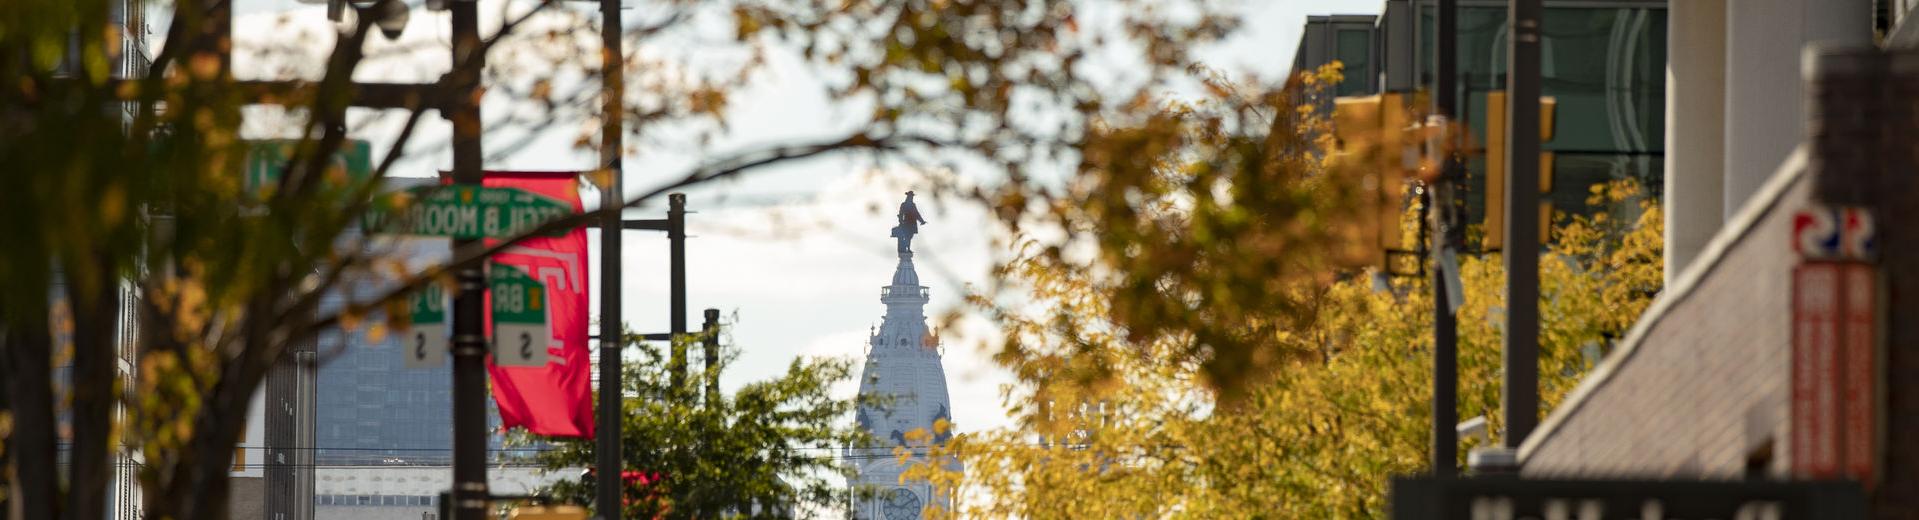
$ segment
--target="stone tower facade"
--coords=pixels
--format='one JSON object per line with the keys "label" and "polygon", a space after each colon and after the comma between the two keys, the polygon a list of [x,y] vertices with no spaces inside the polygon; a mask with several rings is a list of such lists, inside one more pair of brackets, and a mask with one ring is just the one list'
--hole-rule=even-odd
{"label": "stone tower facade", "polygon": [[[856,419],[860,428],[872,436],[874,445],[847,449],[845,456],[856,472],[849,484],[871,494],[854,502],[855,519],[902,520],[922,518],[925,507],[946,500],[927,483],[902,481],[901,476],[910,462],[903,466],[893,452],[896,447],[907,446],[916,456],[913,462],[924,461],[927,442],[943,442],[951,432],[935,434],[935,421],[950,420],[950,403],[942,362],[942,347],[937,337],[928,329],[924,310],[931,297],[929,289],[921,284],[914,267],[910,242],[920,220],[909,194],[908,201],[902,204],[901,226],[894,229],[893,236],[899,240],[899,260],[890,284],[881,289],[881,301],[887,308],[881,325],[870,336],[861,378]],[[924,441],[908,441],[908,435],[918,429],[931,436]]]}

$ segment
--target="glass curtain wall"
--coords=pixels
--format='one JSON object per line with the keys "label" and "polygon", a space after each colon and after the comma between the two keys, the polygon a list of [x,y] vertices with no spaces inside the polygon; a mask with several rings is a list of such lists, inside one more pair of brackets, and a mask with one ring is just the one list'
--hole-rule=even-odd
{"label": "glass curtain wall", "polygon": [[[1645,197],[1660,197],[1663,184],[1664,102],[1667,15],[1664,2],[1547,2],[1543,21],[1541,51],[1542,93],[1557,100],[1553,138],[1541,146],[1555,155],[1550,200],[1556,212],[1587,214],[1606,210],[1622,218],[1637,217],[1638,207],[1633,201],[1596,207],[1586,204],[1593,185],[1621,179],[1637,179]],[[1470,127],[1476,142],[1485,143],[1486,91],[1504,89],[1507,70],[1506,2],[1459,1],[1458,77],[1463,119]],[[1433,0],[1420,0],[1417,61],[1421,87],[1432,85],[1434,17]],[[1484,218],[1485,169],[1483,158],[1470,160],[1467,196],[1468,211],[1476,223]]]}
{"label": "glass curtain wall", "polygon": [[[405,367],[399,334],[385,334],[376,341],[363,331],[332,330],[321,332],[315,349],[321,361],[317,376],[315,403],[315,463],[321,467],[367,465],[442,465],[451,464],[451,365],[426,369]],[[445,254],[444,240],[409,240],[395,252],[399,258],[442,258]],[[497,409],[489,395],[487,409],[492,461],[504,461],[519,452],[500,451],[505,438],[497,431],[500,424]],[[386,289],[385,284],[374,280],[354,280],[346,287],[358,299],[367,299]],[[345,304],[345,296],[335,294],[323,300],[321,313],[329,313]]]}

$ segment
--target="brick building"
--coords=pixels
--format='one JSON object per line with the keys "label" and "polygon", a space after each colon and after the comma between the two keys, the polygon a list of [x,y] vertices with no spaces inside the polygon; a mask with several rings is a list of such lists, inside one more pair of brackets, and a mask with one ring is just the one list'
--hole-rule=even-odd
{"label": "brick building", "polygon": [[[1657,301],[1609,355],[1524,443],[1519,452],[1522,476],[1531,478],[1742,479],[1797,480],[1818,477],[1805,469],[1813,451],[1797,449],[1794,440],[1827,425],[1808,419],[1796,405],[1795,370],[1804,370],[1795,293],[1794,269],[1804,261],[1793,242],[1800,212],[1817,207],[1861,207],[1877,222],[1875,362],[1869,373],[1877,385],[1862,409],[1873,411],[1867,430],[1877,445],[1864,457],[1875,470],[1866,480],[1870,518],[1919,518],[1919,368],[1919,324],[1899,318],[1919,311],[1919,236],[1900,224],[1919,220],[1919,190],[1910,143],[1919,132],[1912,106],[1919,88],[1919,56],[1909,50],[1919,43],[1919,25],[1906,23],[1913,2],[1873,2],[1865,0],[1691,0],[1671,3],[1666,134],[1668,283]],[[1838,407],[1863,401],[1840,393]]]}

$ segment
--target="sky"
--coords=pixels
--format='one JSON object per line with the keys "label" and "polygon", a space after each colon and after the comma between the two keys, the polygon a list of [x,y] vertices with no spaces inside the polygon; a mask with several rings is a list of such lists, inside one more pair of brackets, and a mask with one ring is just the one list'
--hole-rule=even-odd
{"label": "sky", "polygon": [[[744,180],[686,189],[689,205],[687,259],[688,328],[698,330],[702,308],[721,309],[740,357],[721,382],[727,390],[777,375],[800,356],[861,356],[869,327],[877,326],[884,309],[878,298],[897,261],[888,232],[902,192],[924,183],[922,175],[954,175],[966,180],[989,178],[995,173],[965,170],[930,173],[895,168],[875,169],[865,161],[833,157],[795,162],[759,170]],[[822,81],[792,56],[774,53],[765,72],[731,98],[728,133],[710,149],[722,150],[832,136],[862,114],[827,98]],[[922,284],[931,287],[930,318],[961,308],[965,288],[987,286],[994,256],[991,218],[976,206],[922,198],[920,206],[928,221],[913,244]],[[1244,4],[1245,28],[1227,43],[1203,51],[1206,61],[1218,70],[1271,82],[1285,76],[1307,15],[1378,13],[1382,0],[1250,0]],[[954,421],[960,432],[1010,426],[1000,394],[1011,376],[991,363],[992,323],[974,316],[941,333]],[[290,31],[325,32],[324,6],[288,0],[236,0],[236,74],[243,79],[281,77],[310,63],[245,58],[247,46],[285,40]],[[624,236],[622,318],[638,332],[665,332],[668,319],[667,241],[662,233],[634,231]],[[356,75],[357,81],[429,81],[447,68],[444,47],[448,31],[445,15],[417,8],[399,44],[424,46],[424,52],[404,53],[371,62]],[[596,155],[573,150],[583,121],[558,124],[509,155],[488,158],[487,168],[497,170],[576,170],[594,167]],[[630,194],[680,175],[709,154],[668,150],[626,156],[624,184]],[[438,116],[422,119],[408,152],[416,158],[396,166],[396,176],[429,176],[451,163],[443,146],[450,129]],[[378,158],[398,131],[394,122],[356,111],[354,137],[371,141]],[[665,201],[628,211],[628,218],[662,218]],[[599,279],[597,232],[589,234],[594,280]],[[488,119],[496,118],[501,104],[487,99]],[[249,119],[271,120],[273,114],[249,109]],[[849,397],[856,388],[850,380],[835,391]],[[152,33],[163,33],[164,20],[156,20]],[[594,282],[593,307],[598,309],[598,282]],[[483,24],[492,11],[483,1]]]}

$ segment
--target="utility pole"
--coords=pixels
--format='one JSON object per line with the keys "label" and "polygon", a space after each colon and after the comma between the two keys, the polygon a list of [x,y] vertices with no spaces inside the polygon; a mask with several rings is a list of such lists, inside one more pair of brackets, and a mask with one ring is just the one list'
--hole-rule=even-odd
{"label": "utility pole", "polygon": [[[701,337],[704,356],[704,367],[703,376],[704,390],[702,402],[709,410],[716,406],[720,397],[718,385],[718,374],[715,370],[718,362],[719,344],[718,338],[720,310],[710,308],[703,311],[704,320]],[[700,511],[702,517],[717,517],[719,511]],[[748,512],[752,510],[750,505],[742,504],[734,512]],[[704,449],[711,449],[708,444]]]}
{"label": "utility pole", "polygon": [[1539,237],[1540,75],[1539,45],[1542,9],[1540,0],[1510,0],[1507,92],[1508,172],[1506,189],[1506,223],[1503,258],[1507,277],[1507,305],[1503,355],[1504,379],[1502,387],[1506,428],[1502,446],[1515,452],[1538,423]]}
{"label": "utility pole", "polygon": [[[486,418],[487,370],[485,364],[486,348],[483,327],[486,282],[481,264],[458,269],[456,276],[457,286],[453,307],[452,389],[453,409],[453,462],[452,519],[457,520],[484,520],[489,499],[485,463],[487,437]],[[442,112],[452,123],[453,164],[452,181],[459,185],[480,185],[483,179],[480,101],[469,93],[477,93],[484,57],[477,26],[477,4],[472,1],[450,1],[452,32],[451,53],[454,66],[449,79],[456,95],[451,96],[451,106]],[[478,239],[454,239],[454,251],[482,245]]]}
{"label": "utility pole", "polygon": [[[601,296],[599,358],[600,377],[596,456],[596,509],[601,520],[621,519],[622,471],[622,354],[624,343],[621,310],[622,236],[621,211],[607,211],[601,219]],[[623,136],[623,57],[620,0],[601,0],[603,105],[601,151],[601,167],[607,170],[600,188],[602,209],[623,206],[622,178]]]}
{"label": "utility pole", "polygon": [[712,408],[719,398],[719,390],[717,369],[719,353],[719,327],[720,309],[704,309],[704,320],[702,334],[705,386],[703,403],[707,406]]}
{"label": "utility pole", "polygon": [[[1455,252],[1456,205],[1454,199],[1454,190],[1462,172],[1458,154],[1449,147],[1444,149],[1441,174],[1427,192],[1427,208],[1431,221],[1431,290],[1433,305],[1433,362],[1431,471],[1436,478],[1456,475],[1457,453],[1457,334],[1456,319],[1447,290],[1447,257]],[[1438,0],[1436,7],[1435,70],[1432,101],[1432,112],[1446,123],[1448,143],[1455,142],[1452,135],[1457,114],[1457,11],[1456,0]]]}
{"label": "utility pole", "polygon": [[672,392],[679,392],[680,386],[684,385],[687,366],[685,340],[685,289],[685,195],[681,193],[670,193],[667,219],[627,219],[616,222],[590,222],[587,226],[604,228],[616,224],[619,229],[632,230],[664,231],[668,234],[670,251],[670,333],[643,333],[639,338],[646,341],[666,341],[671,344],[672,352],[669,362],[669,370],[672,382]]}
{"label": "utility pole", "polygon": [[685,270],[685,208],[686,198],[683,193],[669,194],[669,205],[666,230],[670,244],[670,318],[669,331],[671,335],[669,369],[672,393],[677,396],[683,391],[688,367],[686,342],[687,322]]}

